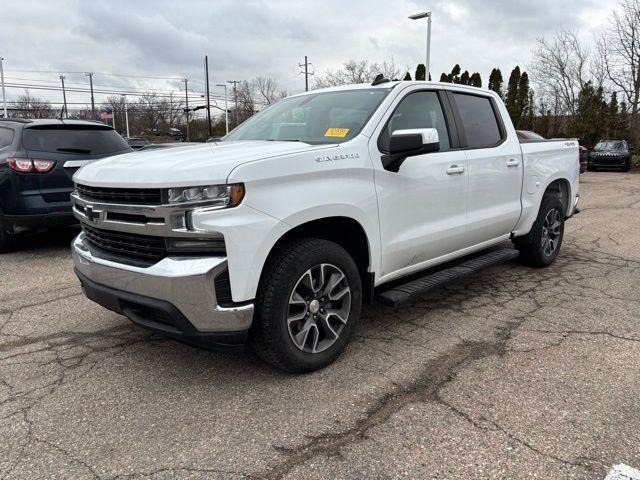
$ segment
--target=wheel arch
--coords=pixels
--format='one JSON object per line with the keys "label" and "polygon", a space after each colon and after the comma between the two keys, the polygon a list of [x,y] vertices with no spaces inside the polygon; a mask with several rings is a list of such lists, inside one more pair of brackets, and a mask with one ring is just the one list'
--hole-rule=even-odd
{"label": "wheel arch", "polygon": [[258,287],[258,291],[264,279],[264,274],[269,263],[280,249],[290,241],[299,238],[318,238],[334,242],[341,246],[352,256],[359,270],[362,282],[363,292],[363,300],[371,302],[373,297],[374,273],[369,271],[372,264],[372,245],[363,225],[353,218],[345,216],[330,216],[307,221],[293,227],[280,236],[268,253],[261,272]]}
{"label": "wheel arch", "polygon": [[[565,216],[570,216],[570,208],[572,207],[571,200],[571,185],[569,181],[565,178],[557,178],[549,183],[546,188],[544,192],[543,197],[549,193],[553,193],[557,194],[560,198],[565,208]],[[542,198],[540,202],[542,202]]]}

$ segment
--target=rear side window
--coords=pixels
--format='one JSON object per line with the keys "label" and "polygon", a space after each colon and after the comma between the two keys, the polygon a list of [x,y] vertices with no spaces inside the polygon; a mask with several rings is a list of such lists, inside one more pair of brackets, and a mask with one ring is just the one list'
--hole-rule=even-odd
{"label": "rear side window", "polygon": [[129,148],[127,143],[115,130],[82,126],[59,126],[28,128],[24,128],[22,142],[25,149],[37,151],[62,153],[94,155],[106,155],[119,152]]}
{"label": "rear side window", "polygon": [[467,142],[469,148],[485,148],[495,146],[501,141],[502,137],[501,130],[492,104],[490,98],[474,95],[452,93],[456,104],[466,136]]}
{"label": "rear side window", "polygon": [[14,133],[12,129],[4,128],[0,127],[0,149],[8,146],[12,144],[14,136]]}

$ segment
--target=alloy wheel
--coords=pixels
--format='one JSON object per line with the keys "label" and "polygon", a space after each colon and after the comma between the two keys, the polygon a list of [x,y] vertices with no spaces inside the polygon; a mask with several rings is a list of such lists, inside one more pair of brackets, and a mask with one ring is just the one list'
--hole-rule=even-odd
{"label": "alloy wheel", "polygon": [[310,268],[302,274],[295,286],[289,300],[287,316],[287,321],[289,334],[296,347],[305,352],[314,354],[324,351],[336,342],[343,330],[348,320],[351,304],[351,290],[346,275],[335,265],[324,263]]}

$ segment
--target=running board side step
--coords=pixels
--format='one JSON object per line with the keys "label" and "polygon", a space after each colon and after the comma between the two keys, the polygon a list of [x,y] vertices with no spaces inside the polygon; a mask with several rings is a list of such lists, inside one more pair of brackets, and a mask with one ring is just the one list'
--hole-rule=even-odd
{"label": "running board side step", "polygon": [[395,307],[407,302],[424,293],[443,286],[447,283],[467,277],[483,269],[513,260],[519,256],[519,252],[516,249],[506,248],[500,250],[496,250],[486,254],[441,270],[426,275],[417,279],[412,280],[407,283],[393,287],[378,294],[376,298],[382,304]]}

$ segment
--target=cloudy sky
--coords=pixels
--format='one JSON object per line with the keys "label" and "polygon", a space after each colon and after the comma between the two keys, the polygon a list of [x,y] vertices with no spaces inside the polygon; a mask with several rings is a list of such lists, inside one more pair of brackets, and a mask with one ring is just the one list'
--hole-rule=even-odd
{"label": "cloudy sky", "polygon": [[[537,37],[551,35],[562,27],[576,29],[587,41],[604,25],[615,4],[615,0],[454,0],[308,0],[304,1],[274,0],[140,0],[134,1],[28,0],[14,1],[4,0],[0,22],[0,56],[4,57],[6,84],[59,85],[59,74],[64,71],[68,88],[86,88],[88,81],[83,72],[95,72],[94,85],[102,91],[118,90],[166,92],[184,87],[180,79],[188,77],[194,99],[203,91],[203,56],[208,54],[212,85],[261,75],[274,77],[281,87],[292,93],[303,90],[305,82],[298,65],[307,54],[317,74],[351,59],[365,59],[378,62],[390,60],[413,71],[425,54],[426,22],[407,20],[407,15],[425,10],[433,11],[432,50],[432,74],[435,78],[458,62],[464,69],[481,72],[485,86],[490,69],[498,65],[505,75],[517,64],[527,65]],[[62,102],[62,93],[32,89],[31,93],[55,102]],[[86,93],[69,93],[69,102],[89,102]],[[7,92],[9,98],[14,98],[23,91],[11,87]],[[107,95],[95,95],[98,102]],[[215,94],[223,91],[216,86]]]}

